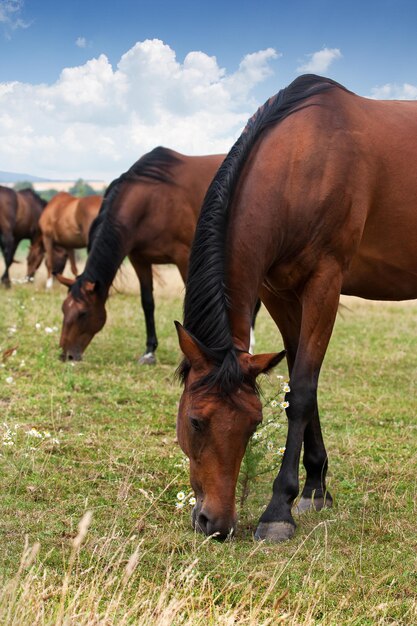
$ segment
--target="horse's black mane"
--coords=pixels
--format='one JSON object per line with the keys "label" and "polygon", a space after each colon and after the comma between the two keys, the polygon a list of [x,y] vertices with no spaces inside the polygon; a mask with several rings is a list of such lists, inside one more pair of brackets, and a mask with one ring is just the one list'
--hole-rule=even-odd
{"label": "horse's black mane", "polygon": [[82,285],[85,281],[96,283],[96,290],[107,289],[110,285],[118,268],[122,262],[125,255],[123,244],[123,235],[120,223],[111,208],[124,182],[144,182],[164,184],[174,184],[172,173],[172,167],[182,161],[173,151],[163,147],[158,147],[143,156],[118,178],[113,181],[106,190],[99,213],[90,227],[88,245],[89,254],[84,272],[79,276],[69,291],[76,300],[83,300]]}
{"label": "horse's black mane", "polygon": [[[245,382],[232,339],[229,318],[229,304],[225,276],[226,254],[226,239],[228,219],[228,208],[242,168],[256,140],[265,129],[280,122],[290,115],[311,105],[306,100],[313,96],[337,87],[346,90],[333,80],[313,75],[305,75],[299,77],[288,86],[266,102],[249,120],[243,132],[232,148],[219,169],[207,192],[199,218],[191,253],[184,305],[184,327],[192,335],[214,366],[209,374],[198,383],[198,387],[215,388],[225,395],[230,395]],[[190,363],[184,359],[178,371],[183,383],[190,369]]]}

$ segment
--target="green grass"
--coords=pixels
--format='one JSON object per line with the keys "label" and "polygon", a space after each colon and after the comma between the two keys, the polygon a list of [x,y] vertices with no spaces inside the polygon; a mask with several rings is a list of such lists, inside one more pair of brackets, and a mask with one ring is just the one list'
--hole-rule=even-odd
{"label": "green grass", "polygon": [[[415,332],[416,306],[354,302],[341,310],[322,372],[319,395],[323,429],[330,462],[328,484],[335,501],[334,509],[300,517],[295,539],[283,545],[256,544],[251,536],[262,509],[269,500],[273,474],[262,474],[253,482],[241,514],[236,539],[222,545],[192,533],[188,509],[175,510],[176,492],[189,490],[187,469],[175,439],[175,421],[180,390],[173,373],[180,357],[172,320],[181,318],[181,300],[162,297],[157,298],[158,366],[140,369],[135,362],[144,349],[143,321],[137,296],[117,294],[108,301],[108,323],[87,350],[82,364],[60,363],[58,343],[64,289],[56,288],[49,294],[31,285],[16,286],[0,293],[0,353],[16,347],[16,354],[5,355],[0,373],[0,577],[0,624],[287,624],[412,624],[417,622],[417,550],[416,517],[417,436],[416,403],[417,337]],[[281,340],[264,309],[258,321],[257,352],[281,349]],[[79,532],[78,525],[86,510],[92,513],[91,524]],[[1,445],[7,427],[11,430],[12,446]],[[285,444],[285,429],[278,429],[277,447]],[[31,428],[51,436],[31,437],[26,434]],[[264,383],[267,394],[275,385],[273,376]],[[44,327],[59,329],[48,334]],[[286,374],[283,364],[276,373]]]}

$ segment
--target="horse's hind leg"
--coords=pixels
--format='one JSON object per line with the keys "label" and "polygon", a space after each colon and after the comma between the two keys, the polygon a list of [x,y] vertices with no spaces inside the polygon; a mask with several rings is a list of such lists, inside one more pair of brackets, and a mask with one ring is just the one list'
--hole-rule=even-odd
{"label": "horse's hind leg", "polygon": [[317,435],[319,427],[317,407],[317,386],[320,369],[332,331],[338,305],[342,278],[340,268],[333,262],[329,260],[321,263],[316,272],[306,284],[301,299],[302,310],[298,345],[291,371],[290,385],[291,391],[286,395],[290,406],[286,409],[288,420],[288,432],[285,452],[280,470],[274,482],[272,498],[261,518],[256,533],[256,538],[277,541],[288,539],[294,534],[295,523],[290,510],[299,491],[299,464],[302,445],[307,429],[307,446],[305,459],[309,478],[302,496],[308,499],[308,494],[313,495],[315,485],[320,491],[327,465],[327,459],[324,446],[314,449],[319,443]]}
{"label": "horse's hind leg", "polygon": [[131,261],[139,280],[141,293],[141,302],[145,317],[146,331],[146,351],[138,360],[139,365],[152,365],[156,363],[155,352],[158,344],[155,325],[154,314],[155,305],[153,295],[153,285],[152,266],[149,264],[145,264],[133,255],[128,255]]}

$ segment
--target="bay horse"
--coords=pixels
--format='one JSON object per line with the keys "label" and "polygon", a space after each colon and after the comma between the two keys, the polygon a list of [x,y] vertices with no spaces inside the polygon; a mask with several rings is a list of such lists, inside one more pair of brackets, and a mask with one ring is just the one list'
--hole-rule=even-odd
{"label": "bay horse", "polygon": [[[5,262],[5,271],[0,281],[6,286],[10,286],[9,268],[13,261],[15,252],[19,243],[24,239],[30,239],[32,246],[40,234],[39,227],[39,220],[46,203],[36,192],[29,188],[18,191],[5,187],[0,186],[0,242]],[[54,260],[57,270],[63,269],[62,260],[65,266],[65,260],[59,256],[61,251],[56,251]]]}
{"label": "bay horse", "polygon": [[143,156],[108,187],[99,215],[91,227],[88,258],[84,272],[75,280],[57,276],[58,280],[69,287],[69,293],[63,304],[63,322],[60,341],[63,360],[79,360],[93,337],[104,326],[106,318],[105,304],[115,275],[125,256],[130,259],[140,284],[141,302],[145,317],[146,329],[146,351],[139,359],[139,364],[152,364],[156,363],[155,352],[158,344],[154,318],[154,309],[152,264],[176,264],[184,281],[187,275],[189,253],[200,208],[209,184],[225,155],[187,156],[166,148],[158,147]]}
{"label": "bay horse", "polygon": [[298,505],[298,512],[331,506],[333,500],[325,484],[328,461],[320,425],[317,398],[318,378],[337,313],[340,294],[380,300],[401,300],[417,298],[417,101],[379,101],[360,97],[332,80],[314,75],[301,76],[265,103],[250,120],[220,168],[207,193],[197,225],[185,294],[183,326],[176,322],[179,342],[184,358],[179,370],[184,386],[177,419],[178,441],[190,460],[190,478],[197,500],[192,517],[194,529],[224,540],[236,527],[235,489],[240,466],[248,441],[263,417],[255,378],[278,363],[285,353],[248,355],[250,321],[258,292],[282,335],[290,376],[290,392],[286,394],[288,426],[286,447],[279,473],[273,484],[272,498],[260,518],[254,538],[278,542],[293,537],[296,525],[291,511],[299,492],[299,463],[303,443],[306,478]]}
{"label": "bay horse", "polygon": [[68,251],[71,264],[71,269],[74,275],[78,273],[73,253],[74,249],[87,247],[89,230],[92,223],[99,211],[103,198],[99,195],[94,195],[78,198],[66,192],[60,192],[52,198],[43,211],[39,221],[39,225],[43,239],[38,241],[37,248],[33,250],[33,263],[27,271],[32,271],[34,267],[42,261],[42,252],[44,251],[48,275],[47,282],[47,287],[52,287],[53,261],[54,246],[59,246]]}

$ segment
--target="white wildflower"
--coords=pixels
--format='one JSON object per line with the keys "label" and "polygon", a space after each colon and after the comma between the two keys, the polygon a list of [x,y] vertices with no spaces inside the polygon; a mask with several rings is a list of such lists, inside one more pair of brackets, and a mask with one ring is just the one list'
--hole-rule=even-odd
{"label": "white wildflower", "polygon": [[196,498],[194,497],[190,497],[189,499],[189,503],[192,507],[193,506],[196,504]]}
{"label": "white wildflower", "polygon": [[289,407],[289,403],[288,401],[284,401],[280,403],[281,408],[283,409],[287,409]]}
{"label": "white wildflower", "polygon": [[177,500],[181,502],[185,500],[185,496],[186,497],[184,492],[182,491],[181,491],[177,493]]}
{"label": "white wildflower", "polygon": [[36,438],[41,439],[43,438],[42,433],[41,433],[34,428],[33,428],[28,431],[26,431],[26,435]]}
{"label": "white wildflower", "polygon": [[6,383],[11,384],[15,381],[14,380],[12,376],[10,376],[6,378],[5,381]]}

